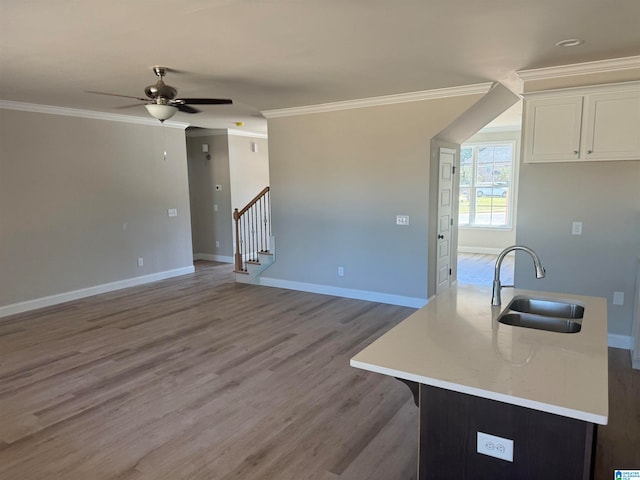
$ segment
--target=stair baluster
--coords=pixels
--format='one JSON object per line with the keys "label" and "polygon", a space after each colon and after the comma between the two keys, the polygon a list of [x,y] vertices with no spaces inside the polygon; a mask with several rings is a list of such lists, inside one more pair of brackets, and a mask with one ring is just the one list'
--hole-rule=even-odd
{"label": "stair baluster", "polygon": [[233,215],[235,223],[236,244],[235,263],[235,271],[240,273],[247,272],[247,262],[259,262],[259,253],[266,253],[270,252],[271,225],[270,218],[270,187],[267,186],[250,202],[241,210],[235,209]]}

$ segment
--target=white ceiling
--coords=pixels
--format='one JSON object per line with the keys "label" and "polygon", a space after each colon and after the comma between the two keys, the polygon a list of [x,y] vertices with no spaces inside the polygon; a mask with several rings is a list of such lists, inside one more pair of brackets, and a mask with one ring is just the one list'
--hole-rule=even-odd
{"label": "white ceiling", "polygon": [[[165,82],[179,89],[179,96],[233,98],[234,106],[204,106],[201,114],[178,113],[173,119],[208,128],[235,128],[234,121],[244,121],[248,130],[263,131],[266,127],[260,111],[503,80],[518,70],[640,55],[640,0],[107,0],[0,0],[0,99],[142,116],[148,116],[143,107],[116,109],[131,103],[129,99],[88,94],[87,89],[141,97],[145,86],[156,82],[150,66],[163,65],[180,71],[168,75]],[[585,44],[572,48],[555,48],[556,41],[575,37],[585,39]]]}

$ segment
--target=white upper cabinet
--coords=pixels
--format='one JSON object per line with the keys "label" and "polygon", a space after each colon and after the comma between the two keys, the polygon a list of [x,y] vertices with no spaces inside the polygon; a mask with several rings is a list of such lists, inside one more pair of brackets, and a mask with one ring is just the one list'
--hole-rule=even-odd
{"label": "white upper cabinet", "polygon": [[640,159],[640,87],[635,91],[627,92],[595,94],[587,96],[589,100],[584,116],[585,134],[582,148],[588,160],[627,159]]}
{"label": "white upper cabinet", "polygon": [[523,161],[529,163],[548,162],[572,162],[614,160],[640,160],[640,83],[635,82],[613,86],[567,89],[527,95],[525,99],[523,134]]}

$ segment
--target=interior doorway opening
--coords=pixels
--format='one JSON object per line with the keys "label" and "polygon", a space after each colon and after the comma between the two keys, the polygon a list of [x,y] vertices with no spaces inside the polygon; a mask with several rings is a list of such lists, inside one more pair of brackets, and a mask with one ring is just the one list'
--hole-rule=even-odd
{"label": "interior doorway opening", "polygon": [[[461,147],[457,228],[457,282],[463,284],[491,285],[494,276],[495,264],[498,254],[505,248],[516,243],[518,172],[520,153],[520,145],[522,110],[521,100],[506,111],[468,140]],[[501,277],[503,284],[513,285],[515,255],[511,253],[504,259],[501,270]]]}

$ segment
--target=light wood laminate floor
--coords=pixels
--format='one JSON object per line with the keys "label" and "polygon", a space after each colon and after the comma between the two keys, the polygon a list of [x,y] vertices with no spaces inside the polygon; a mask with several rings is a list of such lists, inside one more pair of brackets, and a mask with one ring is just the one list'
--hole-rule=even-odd
{"label": "light wood laminate floor", "polygon": [[[495,269],[495,265],[498,255],[488,254],[464,253],[459,251],[457,263],[457,276],[458,282],[463,284],[492,285]],[[504,257],[501,268],[501,283],[504,285],[513,285],[514,281],[514,274],[515,258],[513,252]]]}
{"label": "light wood laminate floor", "polygon": [[0,479],[5,480],[52,480],[310,479],[413,478],[416,463],[417,413],[408,388],[395,380],[349,367],[349,358],[414,311],[408,308],[314,294],[233,283],[231,266],[198,263],[196,274],[94,297],[0,321]]}
{"label": "light wood laminate floor", "polygon": [[[348,367],[349,358],[412,313],[413,309],[342,298],[234,283],[230,266],[198,261],[195,274],[102,295],[0,320],[0,479],[5,480],[198,480],[259,479],[298,480],[415,479],[417,444],[417,411],[407,387],[391,378]],[[628,351],[611,350],[612,385],[611,426],[600,428],[598,462],[603,474],[595,478],[611,478],[611,468],[633,468],[640,422],[639,377],[628,365]]]}

